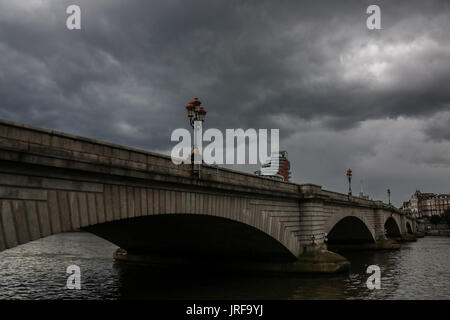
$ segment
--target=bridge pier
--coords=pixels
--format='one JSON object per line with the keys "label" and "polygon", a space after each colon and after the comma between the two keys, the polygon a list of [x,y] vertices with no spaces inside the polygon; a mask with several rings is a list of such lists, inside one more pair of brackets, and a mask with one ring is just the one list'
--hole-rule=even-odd
{"label": "bridge pier", "polygon": [[404,234],[400,236],[402,237],[395,238],[395,241],[400,242],[413,242],[417,241],[417,237],[415,235],[411,234]]}
{"label": "bridge pier", "polygon": [[322,250],[310,251],[299,256],[298,260],[293,262],[275,262],[226,260],[221,261],[213,260],[202,260],[188,261],[182,258],[172,258],[152,256],[143,254],[128,253],[125,249],[119,248],[114,252],[113,257],[116,261],[128,263],[147,265],[153,268],[161,268],[167,270],[194,270],[197,272],[257,272],[269,273],[290,274],[334,273],[345,272],[349,270],[350,264],[345,258],[338,254],[327,250]]}
{"label": "bridge pier", "polygon": [[400,249],[400,244],[396,241],[392,239],[390,239],[384,238],[386,239],[381,239],[376,241],[372,249],[379,250],[385,250]]}
{"label": "bridge pier", "polygon": [[400,249],[401,246],[396,240],[392,239],[382,239],[384,240],[379,240],[374,243],[347,244],[341,244],[330,246],[331,250],[339,252],[342,251],[368,250],[395,250]]}
{"label": "bridge pier", "polygon": [[344,272],[349,269],[350,263],[342,256],[334,252],[327,250],[327,246],[325,242],[325,222],[326,216],[324,210],[324,202],[325,198],[320,194],[322,190],[321,186],[310,184],[300,185],[300,191],[304,197],[300,201],[300,220],[299,241],[301,248],[301,252],[298,256],[298,261],[295,262],[295,266],[299,271],[309,273],[327,273]]}
{"label": "bridge pier", "polygon": [[323,249],[306,252],[300,255],[294,265],[296,272],[303,273],[332,273],[347,272],[350,266],[350,262],[346,258],[342,256],[337,253]]}
{"label": "bridge pier", "polygon": [[375,220],[374,224],[375,232],[375,244],[370,248],[376,250],[385,250],[400,249],[400,244],[396,241],[394,239],[390,239],[386,237],[385,226],[385,213],[383,203],[382,201],[375,201],[376,210],[374,208],[375,216]]}

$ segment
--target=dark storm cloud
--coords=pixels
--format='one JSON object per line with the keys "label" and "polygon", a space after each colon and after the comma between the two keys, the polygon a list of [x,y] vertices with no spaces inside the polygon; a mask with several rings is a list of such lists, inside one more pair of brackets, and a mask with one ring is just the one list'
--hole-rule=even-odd
{"label": "dark storm cloud", "polygon": [[[442,121],[426,122],[436,115],[449,110],[450,92],[447,85],[450,81],[450,10],[448,1],[377,1],[382,10],[382,31],[369,31],[365,24],[368,1],[127,1],[112,0],[78,1],[0,1],[0,117],[153,150],[167,151],[170,134],[174,128],[187,126],[183,106],[195,96],[200,96],[208,111],[207,126],[222,128],[250,127],[263,128],[280,127],[282,141],[313,128],[328,128],[332,133],[358,129],[363,122],[403,117],[425,121],[418,128],[430,138],[450,139],[447,127]],[[79,4],[82,11],[82,31],[70,31],[65,28],[65,9],[70,4]],[[373,141],[370,148],[363,141],[357,146],[360,153],[378,154]],[[344,167],[348,161],[343,153],[340,158]]]}
{"label": "dark storm cloud", "polygon": [[438,141],[450,141],[450,103],[447,107],[448,112],[440,113],[436,114],[429,122],[425,127],[425,131],[429,137]]}

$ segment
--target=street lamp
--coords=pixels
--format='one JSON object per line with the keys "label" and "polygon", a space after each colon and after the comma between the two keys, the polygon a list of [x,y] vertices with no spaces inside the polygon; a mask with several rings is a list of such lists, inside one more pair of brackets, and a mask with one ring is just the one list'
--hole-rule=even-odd
{"label": "street lamp", "polygon": [[388,199],[388,204],[391,205],[390,194],[391,196],[391,190],[389,189],[387,189]]}
{"label": "street lamp", "polygon": [[194,172],[198,170],[195,169],[195,163],[199,164],[198,172],[200,175],[200,167],[201,161],[196,158],[200,156],[197,144],[198,136],[197,138],[197,133],[201,133],[202,129],[201,128],[203,121],[205,121],[206,113],[207,113],[201,104],[201,102],[197,97],[186,106],[187,114],[190,124],[193,129],[194,133],[194,142],[191,153],[191,158],[192,168]]}
{"label": "street lamp", "polygon": [[188,117],[190,122],[191,127],[194,128],[194,125],[195,121],[199,121],[203,122],[205,120],[206,114],[207,113],[203,107],[201,106],[201,102],[197,97],[186,106],[187,114]]}
{"label": "street lamp", "polygon": [[351,196],[352,194],[351,184],[352,174],[352,170],[349,168],[347,171],[346,175],[347,175],[348,180],[349,184],[349,188],[348,195]]}

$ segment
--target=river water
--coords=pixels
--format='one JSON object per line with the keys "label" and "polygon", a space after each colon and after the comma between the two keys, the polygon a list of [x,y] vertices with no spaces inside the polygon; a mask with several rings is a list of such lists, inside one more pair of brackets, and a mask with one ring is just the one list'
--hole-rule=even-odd
{"label": "river water", "polygon": [[[153,270],[147,267],[114,262],[111,254],[116,250],[116,246],[91,234],[82,232],[75,232],[55,235],[14,248],[0,253],[0,299],[450,299],[450,237],[425,237],[415,242],[403,244],[401,249],[396,251],[372,251],[344,253],[353,265],[349,274],[318,276],[231,275],[211,275],[177,272],[176,274]],[[70,265],[78,265],[81,270],[81,290],[70,290],[66,288],[67,278],[66,268]],[[369,290],[366,285],[367,277],[366,270],[369,265],[378,265],[381,270],[381,289]]]}

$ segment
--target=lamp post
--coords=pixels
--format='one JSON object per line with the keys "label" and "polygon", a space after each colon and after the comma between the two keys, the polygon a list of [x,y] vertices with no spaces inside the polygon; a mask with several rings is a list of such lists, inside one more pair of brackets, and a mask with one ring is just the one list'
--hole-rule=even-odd
{"label": "lamp post", "polygon": [[351,183],[352,175],[352,171],[350,168],[348,169],[346,174],[348,179],[349,185],[348,196],[351,196],[352,194]]}
{"label": "lamp post", "polygon": [[193,129],[194,137],[194,142],[191,153],[191,158],[192,168],[195,173],[195,164],[199,164],[200,169],[201,160],[197,157],[200,157],[200,153],[198,149],[198,145],[197,143],[198,137],[197,133],[200,133],[201,137],[202,128],[202,124],[205,119],[207,113],[201,104],[201,102],[197,97],[186,106],[187,114],[190,124]]}
{"label": "lamp post", "polygon": [[387,191],[388,197],[388,204],[391,205],[390,194],[391,196],[391,191],[388,187]]}
{"label": "lamp post", "polygon": [[194,128],[195,121],[199,121],[203,122],[205,120],[206,114],[207,113],[201,104],[201,102],[197,97],[186,106],[187,114],[188,117],[190,122],[191,127]]}

